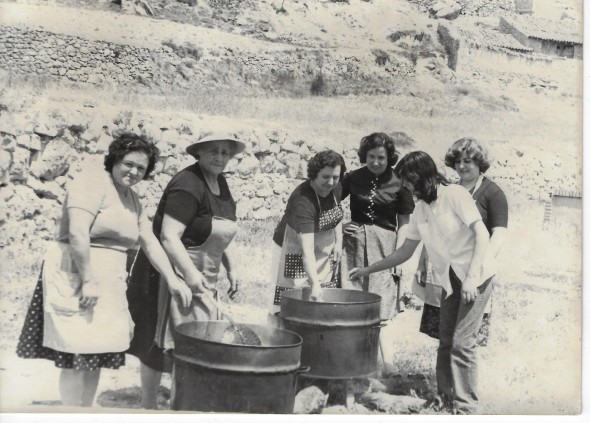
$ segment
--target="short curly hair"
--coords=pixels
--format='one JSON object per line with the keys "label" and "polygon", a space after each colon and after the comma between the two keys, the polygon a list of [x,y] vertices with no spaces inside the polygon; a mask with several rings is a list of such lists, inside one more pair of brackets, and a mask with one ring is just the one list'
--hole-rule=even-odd
{"label": "short curly hair", "polygon": [[123,159],[128,154],[132,152],[144,152],[148,157],[148,164],[143,179],[147,179],[154,168],[159,154],[159,150],[147,137],[129,132],[120,132],[122,133],[115,134],[104,160],[104,167],[111,174],[115,164]]}
{"label": "short curly hair", "polygon": [[307,169],[307,175],[310,180],[312,180],[316,178],[320,170],[326,167],[330,167],[334,168],[337,166],[341,166],[340,173],[340,179],[341,181],[346,170],[345,162],[342,156],[336,152],[332,150],[325,150],[318,153],[308,162]]}
{"label": "short curly hair", "polygon": [[358,151],[358,155],[361,164],[365,164],[366,162],[368,151],[380,147],[384,147],[386,151],[388,159],[388,166],[392,167],[397,163],[399,156],[396,150],[394,140],[388,135],[382,132],[374,133],[362,138],[360,144]]}
{"label": "short curly hair", "polygon": [[466,137],[455,141],[446,153],[444,161],[446,166],[455,169],[456,164],[464,153],[477,164],[482,174],[488,170],[490,166],[490,161],[487,150],[474,138]]}

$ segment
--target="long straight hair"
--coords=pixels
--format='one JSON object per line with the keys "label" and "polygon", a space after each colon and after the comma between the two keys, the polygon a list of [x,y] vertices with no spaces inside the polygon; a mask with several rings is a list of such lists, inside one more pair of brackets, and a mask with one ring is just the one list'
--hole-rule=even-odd
{"label": "long straight hair", "polygon": [[395,174],[401,179],[412,183],[416,192],[417,197],[429,204],[437,199],[437,184],[448,185],[449,181],[439,172],[435,163],[431,157],[426,153],[422,151],[416,151],[407,154],[401,159],[395,168]]}

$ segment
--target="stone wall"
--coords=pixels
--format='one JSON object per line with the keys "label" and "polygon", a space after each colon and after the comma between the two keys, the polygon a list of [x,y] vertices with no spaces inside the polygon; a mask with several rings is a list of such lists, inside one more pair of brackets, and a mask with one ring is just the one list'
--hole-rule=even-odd
{"label": "stone wall", "polygon": [[85,39],[80,37],[37,30],[3,26],[0,30],[0,69],[19,75],[32,75],[92,84],[110,83],[115,84],[141,83],[151,87],[163,86],[225,88],[245,87],[251,90],[284,90],[308,95],[314,82],[321,74],[324,84],[323,90],[317,94],[342,94],[392,91],[394,78],[414,76],[414,67],[411,61],[390,54],[390,59],[385,63],[378,62],[372,51],[336,51],[327,49],[285,48],[278,49],[274,46],[251,53],[228,47],[205,47],[189,43],[177,44],[172,41],[165,41],[160,48],[148,48],[110,42]]}
{"label": "stone wall", "polygon": [[[26,243],[41,239],[51,239],[56,221],[60,216],[68,182],[87,166],[100,166],[115,131],[126,130],[142,133],[153,139],[160,150],[160,158],[150,180],[140,182],[135,188],[152,217],[164,187],[174,174],[195,161],[185,151],[186,147],[203,132],[211,129],[211,125],[221,125],[198,117],[191,120],[172,116],[153,116],[148,113],[119,110],[110,115],[96,114],[82,109],[64,113],[50,108],[46,113],[30,113],[25,116],[3,114],[0,118],[0,199],[5,205],[0,212],[0,247],[16,243]],[[292,190],[305,179],[307,162],[318,151],[324,149],[315,142],[310,142],[280,129],[232,128],[247,145],[246,151],[232,159],[228,165],[226,175],[237,205],[238,219],[266,219],[280,216]],[[355,149],[343,152],[350,168],[359,166]]]}
{"label": "stone wall", "polygon": [[50,75],[56,77],[66,78],[70,80],[95,84],[104,82],[125,83],[135,81],[141,78],[151,78],[154,74],[154,68],[153,55],[170,55],[165,50],[154,51],[144,48],[107,42],[92,41],[77,37],[63,35],[59,36],[40,30],[23,30],[16,27],[0,27],[0,59],[1,67],[24,74]]}
{"label": "stone wall", "polygon": [[[115,132],[125,130],[144,134],[154,140],[160,151],[160,157],[152,177],[134,187],[152,216],[164,188],[177,171],[195,162],[193,158],[185,153],[185,148],[203,132],[215,129],[233,130],[247,145],[246,151],[232,159],[227,167],[227,179],[236,201],[239,219],[257,219],[278,218],[283,212],[288,197],[294,188],[305,179],[307,162],[317,152],[330,145],[329,140],[306,139],[298,134],[257,123],[236,123],[229,119],[142,110],[84,105],[74,106],[70,103],[48,105],[44,103],[22,111],[4,110],[0,113],[0,201],[4,204],[0,209],[0,247],[16,243],[26,244],[53,237],[54,224],[59,218],[68,182],[89,165],[100,165]],[[581,166],[571,166],[572,160],[567,157],[559,158],[540,147],[526,148],[506,145],[495,148],[494,162],[487,174],[505,190],[508,196],[543,200],[547,193],[557,189],[579,190],[581,183]],[[360,166],[355,149],[330,146],[344,155],[348,170]]]}

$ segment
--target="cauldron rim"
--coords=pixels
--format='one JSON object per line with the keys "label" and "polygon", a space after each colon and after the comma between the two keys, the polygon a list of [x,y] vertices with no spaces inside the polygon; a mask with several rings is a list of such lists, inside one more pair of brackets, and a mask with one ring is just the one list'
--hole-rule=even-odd
{"label": "cauldron rim", "polygon": [[272,330],[276,332],[285,332],[295,336],[298,341],[296,343],[275,345],[250,345],[227,343],[189,335],[179,330],[181,328],[196,325],[200,325],[212,323],[224,323],[228,326],[231,324],[227,321],[223,320],[203,320],[205,321],[184,322],[173,328],[173,333],[175,332],[179,335],[197,340],[200,342],[213,345],[221,345],[225,347],[244,349],[244,348],[251,349],[263,349],[267,350],[274,349],[290,349],[302,345],[303,341],[302,337],[298,334],[290,330],[261,325],[245,323],[236,323],[236,326],[244,325],[250,327],[256,328],[257,327],[266,329],[264,331]]}
{"label": "cauldron rim", "polygon": [[296,301],[308,304],[327,305],[366,305],[381,301],[381,297],[376,294],[364,291],[338,288],[322,288],[321,291],[336,292],[345,292],[354,291],[355,293],[360,293],[372,298],[365,301],[327,301],[323,300],[319,301],[312,301],[299,298],[294,298],[294,294],[300,293],[311,290],[308,288],[293,288],[285,291],[281,293],[281,297],[287,298],[290,301]]}

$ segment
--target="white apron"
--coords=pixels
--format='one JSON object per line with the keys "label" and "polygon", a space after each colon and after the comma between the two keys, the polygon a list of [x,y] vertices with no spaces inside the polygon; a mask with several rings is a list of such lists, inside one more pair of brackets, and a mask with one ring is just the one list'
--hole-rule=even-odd
{"label": "white apron", "polygon": [[128,349],[133,332],[134,325],[129,312],[126,296],[126,264],[127,256],[126,252],[107,248],[90,247],[90,261],[98,298],[95,306],[90,308],[80,308],[79,301],[81,297],[82,283],[77,269],[72,257],[69,243],[51,242],[46,252],[43,267],[42,276],[44,296],[44,324],[43,345],[58,351],[80,354],[122,352]]}
{"label": "white apron", "polygon": [[[158,319],[155,339],[156,345],[164,349],[174,349],[174,344],[171,329],[182,323],[195,321],[218,320],[219,316],[216,308],[207,308],[197,297],[193,297],[192,302],[187,309],[182,308],[170,294],[165,281],[161,277],[159,286],[158,309]],[[220,217],[214,216],[212,220],[212,227],[210,235],[202,245],[195,247],[187,247],[187,251],[195,267],[202,273],[206,283],[210,286],[216,286],[220,266],[223,253],[233,239],[237,230],[237,222]],[[217,290],[211,289],[209,294],[217,300]]]}

